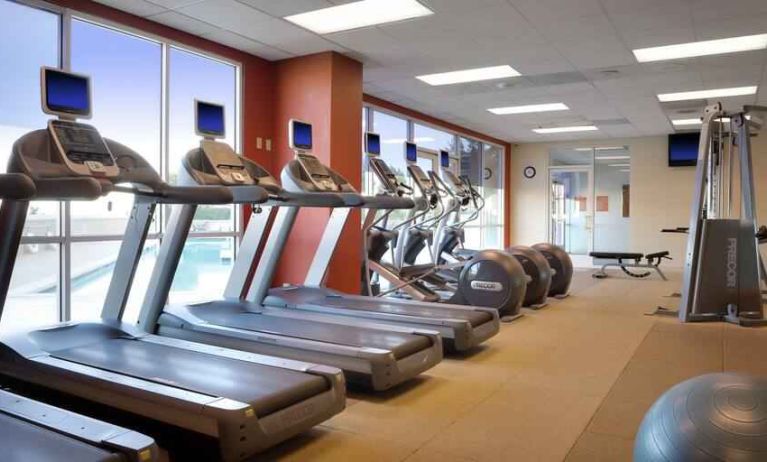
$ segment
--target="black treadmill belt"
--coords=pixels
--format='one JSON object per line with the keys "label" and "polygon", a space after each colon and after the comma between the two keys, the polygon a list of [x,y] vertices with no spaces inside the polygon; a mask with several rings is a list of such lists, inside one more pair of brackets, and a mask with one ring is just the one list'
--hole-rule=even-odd
{"label": "black treadmill belt", "polygon": [[430,347],[431,343],[427,336],[327,323],[275,316],[248,312],[236,304],[211,302],[189,308],[194,315],[211,323],[227,327],[243,329],[328,343],[358,347],[367,347],[391,350],[396,358],[400,359],[419,352]]}
{"label": "black treadmill belt", "polygon": [[379,312],[393,314],[431,318],[443,318],[458,319],[468,321],[474,327],[490,322],[493,318],[491,314],[485,311],[467,310],[458,310],[436,306],[432,307],[414,304],[390,303],[382,299],[371,298],[371,301],[332,296],[324,297],[306,298],[302,303],[361,311]]}
{"label": "black treadmill belt", "polygon": [[116,462],[124,459],[119,455],[56,432],[4,414],[0,414],[0,447],[2,447],[2,454],[0,460],[7,462],[44,462],[57,461],[100,462]]}
{"label": "black treadmill belt", "polygon": [[329,385],[324,378],[316,375],[241,361],[148,342],[128,339],[113,339],[68,349],[50,352],[53,357],[125,375],[217,397],[223,397],[250,404],[258,416],[265,416],[327,390]]}

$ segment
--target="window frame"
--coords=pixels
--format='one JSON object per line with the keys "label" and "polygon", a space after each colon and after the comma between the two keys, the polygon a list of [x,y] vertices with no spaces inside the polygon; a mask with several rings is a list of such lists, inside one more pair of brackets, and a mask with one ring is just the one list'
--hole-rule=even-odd
{"label": "window frame", "polygon": [[[72,44],[71,37],[73,21],[81,21],[158,44],[161,48],[161,70],[160,117],[160,174],[164,180],[168,180],[170,118],[169,103],[170,50],[174,48],[219,63],[232,66],[235,72],[235,99],[234,129],[235,151],[241,152],[243,140],[242,132],[244,125],[243,116],[242,63],[159,35],[154,34],[111,20],[39,0],[17,0],[18,4],[59,15],[59,35],[58,39],[59,67],[64,70],[71,69]],[[72,235],[72,218],[70,201],[58,201],[59,232],[57,236],[23,236],[20,244],[54,244],[58,246],[59,258],[59,275],[57,299],[57,311],[59,321],[70,321],[72,313],[72,244],[122,241],[123,234],[106,235],[90,234]],[[198,238],[214,238],[221,237],[234,239],[234,259],[239,251],[239,241],[242,236],[242,205],[234,205],[233,231],[209,232],[190,232],[189,239]],[[156,207],[155,218],[159,225],[156,232],[150,232],[146,241],[156,240],[161,243],[166,231],[168,213],[165,207]]]}
{"label": "window frame", "polygon": [[[461,147],[460,143],[461,137],[480,144],[480,152],[481,168],[484,168],[485,153],[488,146],[499,149],[502,153],[501,158],[500,172],[501,176],[500,183],[502,185],[501,206],[506,207],[506,168],[508,154],[505,146],[486,139],[470,135],[466,133],[450,129],[428,121],[414,117],[372,103],[364,102],[363,107],[363,116],[366,122],[367,131],[378,133],[375,128],[374,121],[374,112],[379,112],[405,120],[407,124],[407,140],[413,142],[415,135],[415,128],[416,124],[451,134],[454,139],[454,145],[458,149],[450,154],[451,161],[455,161],[460,175]],[[488,225],[484,223],[484,214],[480,214],[477,224],[466,223],[467,227],[484,229],[490,226],[497,231],[499,227],[502,238],[507,226],[505,214],[500,215],[502,220],[500,224]],[[419,150],[429,151],[439,155],[438,151],[432,149],[419,146]],[[363,162],[362,174],[363,178],[367,171],[367,163]],[[484,246],[485,238],[484,234],[480,234],[481,246]],[[479,187],[481,192],[482,185],[474,185]]]}

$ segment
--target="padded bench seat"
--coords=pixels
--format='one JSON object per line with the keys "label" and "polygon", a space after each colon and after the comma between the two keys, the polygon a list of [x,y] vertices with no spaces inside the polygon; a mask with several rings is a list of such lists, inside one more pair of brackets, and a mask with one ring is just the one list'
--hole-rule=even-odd
{"label": "padded bench seat", "polygon": [[[650,275],[653,270],[664,280],[668,280],[659,267],[663,259],[670,259],[668,250],[646,254],[634,252],[590,252],[589,254],[592,258],[612,261],[603,264],[600,270],[591,275],[596,278],[604,278],[608,276],[605,270],[609,267],[618,267],[626,274],[635,278],[644,278]],[[635,272],[631,270],[634,268],[646,268],[651,271]]]}
{"label": "padded bench seat", "polygon": [[641,253],[615,252],[591,252],[589,255],[594,258],[605,259],[641,259],[645,256]]}

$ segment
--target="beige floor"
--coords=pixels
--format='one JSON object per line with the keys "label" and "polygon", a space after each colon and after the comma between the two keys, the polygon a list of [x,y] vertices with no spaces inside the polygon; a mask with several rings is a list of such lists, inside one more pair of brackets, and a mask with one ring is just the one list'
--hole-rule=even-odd
{"label": "beige floor", "polygon": [[[677,300],[663,297],[679,288],[679,275],[672,274],[672,281],[632,280],[620,277],[595,281],[586,273],[577,273],[572,298],[551,301],[550,306],[503,327],[501,332],[484,348],[467,357],[449,358],[415,382],[386,395],[351,394],[346,411],[308,434],[265,453],[259,460],[332,461],[489,461],[510,460],[541,461],[630,460],[633,435],[646,409],[667,387],[686,378],[710,371],[747,369],[767,375],[767,363],[758,351],[767,351],[767,329],[745,329],[722,324],[680,325],[672,319],[644,316],[659,304],[673,306]],[[737,354],[748,345],[760,346],[748,355]]]}

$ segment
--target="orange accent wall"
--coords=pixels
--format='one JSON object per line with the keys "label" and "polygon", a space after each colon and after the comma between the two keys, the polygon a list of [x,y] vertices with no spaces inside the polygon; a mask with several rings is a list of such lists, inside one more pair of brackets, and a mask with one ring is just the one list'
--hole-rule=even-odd
{"label": "orange accent wall", "polygon": [[[288,146],[288,121],[292,118],[311,123],[313,127],[313,152],[320,160],[348,178],[357,189],[360,185],[361,153],[362,64],[334,52],[327,52],[276,62],[274,96],[274,150],[275,173],[294,157]],[[275,283],[302,283],[330,213],[328,209],[305,209],[300,212],[277,272]],[[339,290],[356,293],[360,290],[359,270],[362,244],[359,215],[357,211],[350,217],[332,261],[326,285]]]}
{"label": "orange accent wall", "polygon": [[456,125],[451,123],[411,109],[376,97],[371,95],[365,94],[363,98],[364,102],[402,115],[411,118],[420,120],[439,127],[484,141],[500,145],[505,148],[504,176],[504,189],[505,193],[504,202],[504,246],[509,248],[510,244],[510,217],[511,199],[510,197],[511,189],[510,185],[511,143],[497,138],[491,137],[479,132]]}

